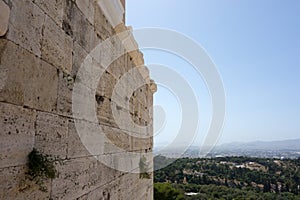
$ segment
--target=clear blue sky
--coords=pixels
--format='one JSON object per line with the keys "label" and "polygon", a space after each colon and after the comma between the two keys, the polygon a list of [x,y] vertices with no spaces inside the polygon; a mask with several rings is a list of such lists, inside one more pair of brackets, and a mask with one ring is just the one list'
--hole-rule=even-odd
{"label": "clear blue sky", "polygon": [[[215,63],[222,77],[226,93],[226,118],[224,128],[219,143],[236,141],[275,140],[300,138],[300,0],[289,0],[285,1],[277,0],[185,0],[127,0],[126,23],[134,28],[157,27],[172,29],[180,32],[192,38],[204,47]],[[159,63],[172,67],[189,79],[197,94],[197,98],[201,102],[200,117],[201,125],[197,141],[200,145],[204,133],[207,128],[210,117],[210,110],[209,97],[203,83],[194,76],[193,71],[182,70],[187,64],[179,59],[166,53],[148,50],[143,52],[146,63]],[[156,144],[167,142],[172,139],[180,123],[179,109],[174,100],[167,90],[160,88],[155,96],[155,103],[161,104],[166,111],[167,121],[165,128],[156,139]]]}

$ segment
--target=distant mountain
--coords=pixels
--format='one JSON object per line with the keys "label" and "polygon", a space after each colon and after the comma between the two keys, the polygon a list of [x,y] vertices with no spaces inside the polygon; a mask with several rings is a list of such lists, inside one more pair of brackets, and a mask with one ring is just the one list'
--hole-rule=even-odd
{"label": "distant mountain", "polygon": [[272,141],[257,141],[244,143],[242,142],[236,142],[223,144],[215,147],[215,149],[230,150],[266,150],[294,150],[292,151],[299,150],[300,152],[300,139],[294,139],[290,140]]}
{"label": "distant mountain", "polygon": [[[227,143],[220,145],[215,146],[210,152],[209,154],[204,156],[212,157],[223,156],[242,156],[270,158],[296,158],[300,157],[300,139],[291,139],[293,140],[271,141],[265,141],[243,142],[237,142]],[[157,146],[154,150],[154,155],[162,155],[171,158],[187,157],[194,158],[201,157],[203,156],[200,151],[200,149],[204,149],[205,147],[200,148],[200,146],[191,146],[187,148],[173,147],[164,148],[160,149]]]}

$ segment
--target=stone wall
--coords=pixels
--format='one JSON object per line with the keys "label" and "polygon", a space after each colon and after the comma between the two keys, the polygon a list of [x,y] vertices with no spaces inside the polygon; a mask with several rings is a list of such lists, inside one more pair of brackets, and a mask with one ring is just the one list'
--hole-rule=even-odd
{"label": "stone wall", "polygon": [[[105,8],[101,6],[101,1],[93,0],[0,0],[0,11],[1,15],[0,28],[0,158],[0,199],[147,199],[152,199],[152,173],[149,178],[142,177],[139,173],[133,173],[114,169],[101,162],[101,155],[91,155],[81,141],[75,124],[76,120],[89,120],[84,118],[75,120],[72,110],[72,95],[74,83],[78,80],[77,73],[86,56],[99,44],[117,33],[129,29],[122,23],[117,25],[112,23],[110,16],[105,15]],[[153,94],[156,89],[154,83],[150,81],[148,71],[139,65],[143,65],[142,54],[138,51],[132,51],[124,54],[113,62],[105,71],[101,77],[95,93],[95,105],[97,112],[98,124],[104,132],[110,143],[105,145],[103,155],[122,165],[116,155],[128,152],[143,153],[152,151],[152,114]],[[33,180],[28,177],[27,156],[34,149],[55,159],[55,168],[58,173],[56,178],[43,180],[43,189]],[[130,104],[129,109],[120,106],[110,98],[114,87],[119,79],[127,72],[136,67],[141,68],[139,77],[131,77],[135,79],[142,78],[147,83],[132,94],[128,100]],[[134,124],[147,127],[148,138],[142,139],[128,134],[131,129],[124,130],[117,125],[112,112],[111,105],[117,106],[118,112],[129,112]],[[111,151],[111,144],[120,147],[121,151],[117,152]],[[124,85],[124,90],[134,86],[134,81]],[[108,48],[106,54],[114,54],[113,50]],[[7,21],[2,15],[9,14]],[[95,63],[99,68],[104,67],[99,63]],[[118,44],[124,44],[121,37]],[[88,129],[85,134],[90,134]]]}

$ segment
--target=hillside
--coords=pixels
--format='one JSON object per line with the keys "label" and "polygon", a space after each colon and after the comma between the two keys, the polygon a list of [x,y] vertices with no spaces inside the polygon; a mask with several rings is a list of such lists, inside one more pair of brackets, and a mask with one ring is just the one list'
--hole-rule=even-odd
{"label": "hillside", "polygon": [[[193,158],[181,158],[164,168],[154,172],[154,179],[157,188],[164,187],[160,184],[169,184],[183,194],[183,199],[190,199],[189,195],[196,199],[207,199],[211,198],[216,199],[232,199],[224,191],[228,191],[238,199],[252,196],[255,197],[264,196],[264,199],[293,199],[300,199],[300,158],[296,159],[284,159],[286,160],[248,157],[225,157],[221,158]],[[165,161],[170,162],[170,159],[162,156],[157,156],[154,163],[163,163]],[[215,193],[215,197],[210,196]]]}

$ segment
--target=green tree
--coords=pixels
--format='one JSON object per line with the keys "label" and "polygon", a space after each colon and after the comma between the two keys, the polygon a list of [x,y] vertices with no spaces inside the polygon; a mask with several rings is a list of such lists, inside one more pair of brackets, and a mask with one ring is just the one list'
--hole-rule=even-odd
{"label": "green tree", "polygon": [[167,183],[155,183],[154,186],[154,200],[184,200],[184,196],[179,190],[174,188],[171,184]]}

